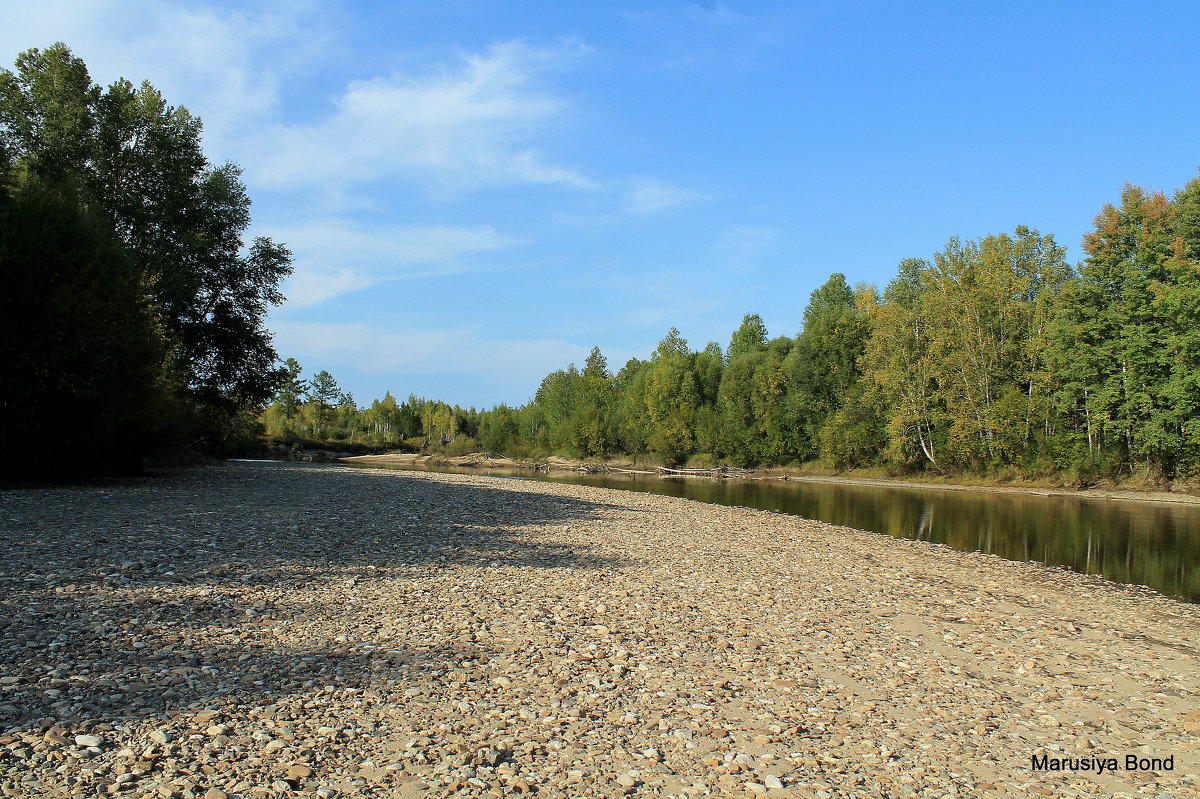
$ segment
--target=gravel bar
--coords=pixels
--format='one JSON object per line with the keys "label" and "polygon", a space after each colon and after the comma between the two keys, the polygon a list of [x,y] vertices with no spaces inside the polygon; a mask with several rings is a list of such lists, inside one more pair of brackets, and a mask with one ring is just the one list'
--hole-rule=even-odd
{"label": "gravel bar", "polygon": [[0,794],[12,797],[231,797],[662,796],[773,797],[1200,796],[1200,702],[1197,697],[1200,609],[1155,593],[1061,570],[843,528],[787,515],[618,490],[490,477],[273,463],[231,463],[94,486],[0,491]]}

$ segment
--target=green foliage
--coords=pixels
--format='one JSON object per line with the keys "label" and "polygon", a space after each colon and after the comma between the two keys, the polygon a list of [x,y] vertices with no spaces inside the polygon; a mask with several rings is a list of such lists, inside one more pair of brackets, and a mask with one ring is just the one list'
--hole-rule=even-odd
{"label": "green foliage", "polygon": [[[148,82],[136,89],[124,78],[104,89],[92,84],[87,67],[62,43],[43,50],[31,49],[19,55],[13,72],[0,70],[0,156],[6,184],[31,192],[17,203],[16,217],[35,228],[27,212],[56,208],[46,197],[55,193],[65,216],[42,227],[74,226],[66,239],[100,241],[112,252],[98,256],[95,245],[62,248],[51,256],[39,256],[23,240],[11,242],[10,269],[15,259],[66,258],[58,267],[79,296],[99,298],[105,292],[85,282],[107,279],[97,263],[123,263],[115,283],[123,293],[132,279],[138,303],[126,305],[124,324],[111,303],[101,316],[123,331],[115,336],[139,339],[140,363],[127,370],[154,374],[144,399],[157,407],[125,432],[134,450],[173,440],[221,451],[230,439],[247,435],[241,420],[271,397],[284,376],[264,325],[266,311],[283,300],[277,284],[290,273],[290,252],[268,239],[241,240],[250,223],[250,201],[235,164],[211,167],[200,145],[200,122],[183,108],[171,108]],[[48,295],[61,306],[46,308],[48,319],[61,319],[74,302],[58,292]],[[24,375],[41,383],[21,389],[35,394],[49,389],[58,378],[45,373]],[[24,333],[31,353],[41,345],[31,339],[46,332],[32,324]],[[96,402],[116,402],[117,390],[92,395]],[[34,202],[34,193],[43,193],[42,204]]]}
{"label": "green foliage", "polygon": [[647,442],[649,450],[670,464],[679,463],[694,451],[694,424],[700,401],[700,394],[693,368],[693,356],[686,342],[673,327],[660,343],[650,361],[645,379],[645,417],[650,426],[650,434]]}
{"label": "green foliage", "polygon": [[825,284],[813,292],[804,313],[804,327],[797,339],[795,351],[783,368],[793,389],[786,400],[788,417],[795,434],[793,447],[800,459],[807,460],[817,455],[819,433],[839,407],[850,390],[860,379],[859,360],[863,355],[869,330],[866,316],[858,311],[854,293],[841,273],[834,273]]}
{"label": "green foliage", "polygon": [[765,346],[768,334],[765,326],[760,316],[756,314],[746,314],[740,327],[733,334],[727,352],[727,359],[731,361],[738,357],[762,350]]}
{"label": "green foliage", "polygon": [[0,200],[0,336],[0,361],[6,365],[0,393],[0,451],[6,452],[3,474],[39,478],[140,469],[139,458],[156,433],[146,422],[164,409],[157,380],[163,345],[154,332],[150,310],[141,297],[138,273],[99,215],[86,208],[71,189],[30,176],[13,194]]}
{"label": "green foliage", "polygon": [[[104,90],[92,83],[85,64],[60,42],[45,50],[28,50],[18,57],[14,71],[0,71],[0,148],[7,184],[56,193],[71,200],[118,250],[144,302],[129,312],[126,327],[144,338],[142,367],[153,372],[158,414],[146,415],[134,440],[151,441],[150,418],[165,422],[156,439],[179,438],[219,452],[231,437],[244,436],[241,419],[270,399],[286,372],[275,368],[276,355],[263,324],[268,308],[282,301],[277,285],[290,271],[290,252],[267,238],[256,239],[247,246],[242,238],[250,223],[249,202],[237,165],[211,166],[200,148],[201,123],[185,109],[170,107],[148,82],[137,88],[122,78]],[[67,283],[99,274],[77,250],[68,256],[83,259]],[[81,297],[99,291],[77,284]],[[28,248],[11,257],[34,258]],[[40,333],[36,325],[25,332],[28,337]],[[142,317],[152,318],[152,329],[141,323]]]}

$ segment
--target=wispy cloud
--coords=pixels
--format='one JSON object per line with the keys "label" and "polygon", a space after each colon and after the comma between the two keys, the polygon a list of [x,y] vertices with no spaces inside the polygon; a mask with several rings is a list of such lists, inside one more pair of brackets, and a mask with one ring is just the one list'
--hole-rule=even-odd
{"label": "wispy cloud", "polygon": [[537,48],[515,41],[495,45],[483,53],[465,55],[459,64],[422,75],[394,74],[350,83],[334,103],[333,115],[314,124],[276,125],[260,138],[254,175],[260,181],[278,188],[366,182],[416,176],[451,191],[485,186],[527,183],[592,188],[593,181],[577,169],[557,163],[537,148],[541,129],[564,116],[567,101],[539,87],[537,77],[544,71],[561,66],[576,56],[581,47]]}
{"label": "wispy cloud", "polygon": [[774,243],[777,237],[776,231],[770,228],[740,224],[727,230],[717,244],[714,255],[715,260],[725,268],[738,272],[750,272],[756,268],[760,255]]}
{"label": "wispy cloud", "polygon": [[283,289],[291,309],[315,304],[342,294],[362,289],[383,281],[466,272],[475,268],[470,256],[510,246],[514,241],[499,234],[489,226],[467,228],[438,226],[422,227],[389,226],[368,227],[337,218],[326,218],[293,227],[273,228],[266,232],[288,245],[296,255],[293,275]]}
{"label": "wispy cloud", "polygon": [[692,190],[671,186],[659,180],[651,178],[640,178],[635,181],[633,187],[626,196],[625,210],[641,214],[655,213],[706,199],[705,195]]}

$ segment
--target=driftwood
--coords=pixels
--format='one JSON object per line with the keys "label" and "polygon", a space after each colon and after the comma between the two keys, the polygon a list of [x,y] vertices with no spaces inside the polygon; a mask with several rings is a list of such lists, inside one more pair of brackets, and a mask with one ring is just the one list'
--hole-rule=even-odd
{"label": "driftwood", "polygon": [[705,469],[673,469],[665,467],[658,467],[658,473],[685,476],[696,476],[714,478],[745,478],[753,475],[752,471],[735,467],[723,466]]}
{"label": "driftwood", "polygon": [[548,473],[552,470],[588,474],[612,474],[671,475],[695,477],[747,479],[755,478],[752,470],[727,466],[699,469],[674,469],[666,467],[655,467],[651,469],[635,469],[614,467],[604,464],[596,464],[586,463],[569,465],[560,463],[538,462],[527,466],[535,472]]}

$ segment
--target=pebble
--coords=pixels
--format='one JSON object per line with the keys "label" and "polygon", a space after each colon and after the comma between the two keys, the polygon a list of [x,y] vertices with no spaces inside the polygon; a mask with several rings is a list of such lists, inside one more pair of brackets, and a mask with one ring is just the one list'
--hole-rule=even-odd
{"label": "pebble", "polygon": [[103,485],[0,491],[0,654],[0,794],[9,796],[246,799],[253,797],[729,796],[828,797],[1039,795],[1195,795],[1189,768],[1155,774],[1116,772],[1110,785],[1027,769],[1032,752],[1176,754],[1181,764],[1200,727],[1195,606],[1074,574],[762,512],[608,489],[475,476],[235,462]]}

